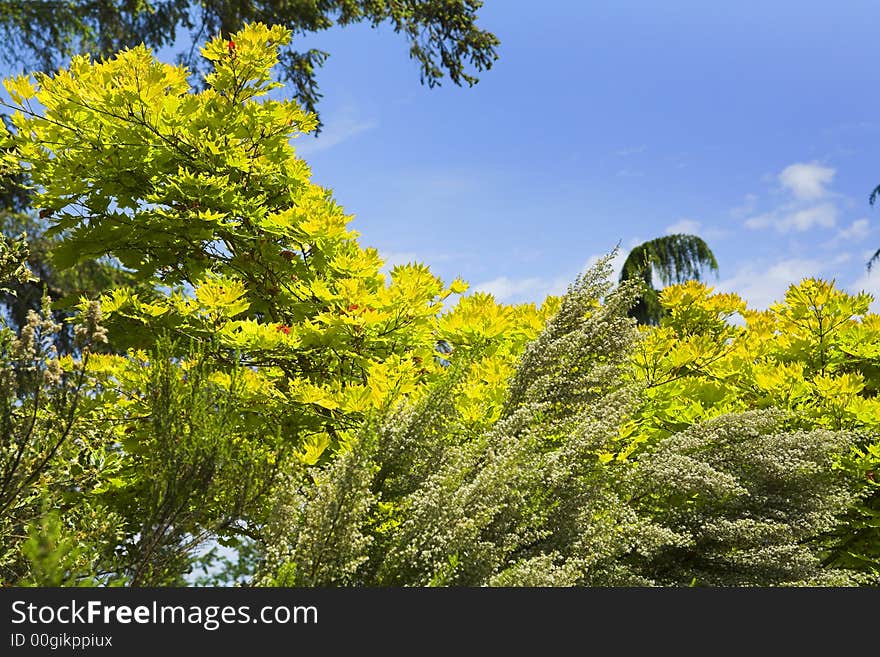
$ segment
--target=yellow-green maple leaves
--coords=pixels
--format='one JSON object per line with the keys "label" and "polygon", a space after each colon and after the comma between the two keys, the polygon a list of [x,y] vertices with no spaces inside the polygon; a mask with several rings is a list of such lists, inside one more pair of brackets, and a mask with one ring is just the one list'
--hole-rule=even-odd
{"label": "yellow-green maple leaves", "polygon": [[790,426],[797,429],[823,428],[856,432],[861,436],[850,453],[841,455],[836,466],[861,483],[865,491],[865,499],[854,507],[848,524],[837,538],[841,546],[832,555],[835,562],[876,571],[880,562],[880,540],[877,533],[880,501],[880,316],[869,312],[870,296],[864,293],[848,294],[826,280],[806,279],[789,287],[784,300],[763,311],[749,310],[736,295],[716,294],[702,283],[692,282],[664,289],[660,299],[669,313],[658,327],[646,328],[630,362],[632,381],[644,390],[641,408],[621,430],[618,451],[599,455],[601,460],[637,460],[640,453],[672,433],[723,414],[759,408],[778,407],[788,412]]}
{"label": "yellow-green maple leaves", "polygon": [[211,40],[201,52],[212,67],[203,86],[190,84],[188,70],[158,61],[146,47],[134,47],[102,62],[78,57],[56,75],[13,78],[6,83],[17,109],[7,140],[12,162],[28,172],[38,206],[54,232],[65,235],[53,256],[57,267],[70,267],[87,258],[109,258],[134,273],[139,286],[104,291],[101,301],[115,347],[134,350],[126,357],[102,360],[95,376],[113,379],[134,398],[141,381],[126,374],[160,336],[170,334],[185,364],[187,344],[199,343],[214,357],[219,368],[244,365],[251,391],[264,391],[266,406],[285,416],[285,431],[302,447],[301,458],[314,463],[329,447],[340,446],[358,419],[401,396],[418,396],[421,387],[442,374],[446,359],[473,355],[473,377],[460,401],[473,422],[491,418],[500,407],[506,377],[525,342],[537,335],[552,308],[503,306],[487,295],[464,296],[451,311],[445,304],[468,288],[460,279],[446,285],[423,264],[411,263],[386,270],[378,251],[360,246],[349,216],[328,190],[311,182],[308,165],[296,155],[294,140],[312,130],[317,122],[296,103],[273,94],[272,68],[291,33],[285,28],[253,24],[230,36]]}
{"label": "yellow-green maple leaves", "polygon": [[30,79],[29,75],[21,75],[8,78],[4,80],[4,87],[12,99],[14,103],[22,104],[36,96],[37,91]]}
{"label": "yellow-green maple leaves", "polygon": [[[871,417],[880,384],[880,351],[876,347],[880,332],[880,317],[868,312],[870,296],[864,293],[852,295],[836,289],[831,282],[807,278],[787,291],[785,300],[764,311],[750,311],[736,294],[713,294],[713,289],[695,281],[665,289],[660,298],[669,313],[659,327],[645,329],[644,338],[632,358],[633,378],[647,387],[646,416],[642,419],[645,431],[661,436],[678,427],[728,412],[749,408],[775,406],[791,410],[812,425],[880,431],[880,413]],[[738,314],[745,320],[742,326],[729,321]]]}

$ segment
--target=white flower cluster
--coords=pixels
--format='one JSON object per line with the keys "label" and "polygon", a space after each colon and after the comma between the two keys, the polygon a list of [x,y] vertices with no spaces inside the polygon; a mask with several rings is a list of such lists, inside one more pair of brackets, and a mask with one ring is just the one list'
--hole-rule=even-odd
{"label": "white flower cluster", "polygon": [[100,343],[107,343],[107,333],[105,328],[101,324],[102,314],[100,302],[96,300],[90,300],[84,311],[80,313],[77,323],[74,328],[74,342],[76,346],[83,348]]}
{"label": "white flower cluster", "polygon": [[15,238],[0,235],[0,292],[10,288],[3,287],[12,281],[21,284],[36,281],[28,265],[29,252],[26,235],[23,234]]}

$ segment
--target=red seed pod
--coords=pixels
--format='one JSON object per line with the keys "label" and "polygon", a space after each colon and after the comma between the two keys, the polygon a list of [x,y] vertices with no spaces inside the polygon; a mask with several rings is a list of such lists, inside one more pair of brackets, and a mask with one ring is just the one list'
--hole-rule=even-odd
{"label": "red seed pod", "polygon": [[280,324],[276,326],[276,330],[285,334],[285,335],[289,335],[291,330],[289,326],[285,324]]}

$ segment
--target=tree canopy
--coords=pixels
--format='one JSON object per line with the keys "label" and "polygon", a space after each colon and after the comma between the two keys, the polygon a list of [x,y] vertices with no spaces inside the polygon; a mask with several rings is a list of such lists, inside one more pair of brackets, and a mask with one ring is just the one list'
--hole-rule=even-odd
{"label": "tree canopy", "polygon": [[[497,58],[498,37],[476,25],[481,0],[323,0],[319,2],[270,2],[255,0],[78,0],[35,2],[29,0],[6,0],[0,3],[0,26],[7,46],[2,50],[7,60],[48,71],[55,70],[72,55],[87,53],[102,57],[143,43],[152,48],[176,47],[183,42],[178,58],[180,63],[204,71],[197,51],[206,39],[236,33],[245,23],[259,22],[287,27],[294,35],[320,31],[365,22],[374,27],[387,23],[395,33],[403,34],[409,43],[409,56],[419,63],[421,81],[432,88],[446,77],[456,85],[477,83],[476,73],[489,69]],[[320,96],[316,73],[330,54],[313,48],[302,51],[286,47],[279,54],[279,75],[290,85],[288,90],[310,112],[315,112]]]}
{"label": "tree canopy", "polygon": [[[159,584],[176,583],[191,564],[193,550],[207,539],[251,536],[264,521],[268,496],[281,477],[308,477],[301,468],[333,459],[354,437],[362,418],[404,396],[418,396],[426,384],[441,375],[450,350],[473,354],[481,374],[470,389],[474,418],[500,411],[478,393],[497,388],[522,345],[537,334],[555,305],[508,307],[483,294],[470,295],[448,310],[443,301],[468,289],[462,280],[444,283],[419,262],[385,269],[377,250],[363,247],[331,192],[311,182],[309,167],[295,155],[295,140],[315,127],[316,119],[293,99],[274,100],[271,70],[292,33],[285,27],[256,24],[206,44],[201,53],[211,66],[204,88],[191,88],[186,68],[158,62],[144,45],[97,62],[80,55],[55,75],[18,76],[5,82],[14,110],[3,140],[4,163],[29,188],[51,241],[48,255],[59,272],[97,260],[111,262],[128,277],[78,299],[79,313],[102,338],[99,348],[49,346],[60,328],[47,301],[42,314],[30,311],[17,334],[6,329],[4,358],[10,376],[21,384],[8,390],[9,478],[24,477],[8,501],[22,512],[9,520],[8,534],[62,530],[40,524],[43,503],[70,513],[71,496],[60,498],[21,467],[27,453],[41,469],[77,449],[102,466],[86,468],[95,496],[88,498],[111,524],[100,529],[122,538],[111,560],[99,556],[106,581]],[[29,280],[24,240],[4,240],[4,267],[18,284]],[[88,437],[94,452],[69,439],[74,432]],[[81,537],[83,530],[67,516],[67,536]],[[20,550],[6,572],[24,572]],[[41,403],[57,397],[63,400],[45,409]],[[34,425],[28,413],[45,420]]]}

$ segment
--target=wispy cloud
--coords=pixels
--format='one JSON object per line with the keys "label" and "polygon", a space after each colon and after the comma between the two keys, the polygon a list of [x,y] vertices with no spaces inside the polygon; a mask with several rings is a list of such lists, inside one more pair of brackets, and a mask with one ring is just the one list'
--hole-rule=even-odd
{"label": "wispy cloud", "polygon": [[559,295],[564,293],[570,281],[567,277],[559,277],[552,279],[537,277],[522,278],[518,279],[502,276],[491,280],[482,282],[473,286],[472,290],[492,294],[496,301],[508,303],[521,302],[534,302],[539,303],[549,295]]}
{"label": "wispy cloud", "polygon": [[323,129],[317,138],[306,135],[298,137],[293,144],[298,155],[306,156],[330,149],[355,137],[360,134],[372,129],[378,125],[375,121],[358,116],[357,112],[351,107],[347,107],[342,110],[331,115],[325,120]]}
{"label": "wispy cloud", "polygon": [[750,193],[745,195],[742,204],[732,209],[730,213],[733,217],[740,218],[748,216],[754,213],[757,207],[758,195]]}
{"label": "wispy cloud", "polygon": [[880,313],[880,270],[874,269],[871,272],[863,271],[860,277],[849,286],[850,291],[855,292],[867,292],[873,296],[874,300],[871,306],[871,311],[875,313]]}
{"label": "wispy cloud", "polygon": [[826,128],[823,132],[826,136],[838,137],[842,135],[856,135],[860,137],[867,133],[877,132],[880,128],[880,123],[873,121],[856,121],[852,122],[847,122]]}
{"label": "wispy cloud", "polygon": [[733,211],[734,216],[748,216],[743,225],[750,229],[772,229],[779,233],[802,232],[817,228],[829,229],[835,227],[840,213],[835,197],[840,196],[832,193],[829,188],[837,170],[814,162],[793,164],[784,168],[776,177],[786,197],[776,208],[759,214],[754,214],[758,199],[753,195],[748,196],[744,206]]}
{"label": "wispy cloud", "polygon": [[645,152],[647,147],[644,145],[639,145],[641,146],[623,148],[618,150],[614,152],[615,155],[621,157],[627,157]]}
{"label": "wispy cloud", "polygon": [[731,277],[721,280],[716,287],[717,291],[738,293],[746,301],[751,309],[765,309],[773,303],[782,300],[788,287],[807,277],[821,276],[829,263],[823,260],[813,259],[791,258],[774,263],[760,262],[752,262],[741,265]]}
{"label": "wispy cloud", "polygon": [[669,235],[676,234],[687,234],[696,235],[708,240],[719,240],[729,236],[731,231],[725,229],[714,227],[704,226],[701,222],[684,218],[672,224],[671,224],[664,229],[665,234]]}
{"label": "wispy cloud", "polygon": [[438,172],[428,173],[416,179],[420,187],[434,194],[452,196],[473,190],[479,186],[479,178],[470,172],[462,171],[449,171],[445,172]]}
{"label": "wispy cloud", "polygon": [[380,251],[379,255],[384,262],[384,269],[388,271],[399,265],[402,265],[414,262],[423,262],[423,260],[419,258],[415,252],[404,252]]}
{"label": "wispy cloud", "polygon": [[[473,285],[472,290],[490,293],[495,297],[496,301],[508,303],[529,302],[541,303],[547,296],[552,295],[558,296],[564,294],[570,285],[578,275],[585,272],[607,254],[595,254],[590,256],[579,271],[553,277],[532,277],[516,278],[502,276]],[[619,251],[611,262],[611,280],[617,282],[626,255],[626,251]]]}
{"label": "wispy cloud", "polygon": [[701,227],[701,222],[684,218],[666,227],[664,232],[668,235],[681,233],[692,234],[699,234]]}
{"label": "wispy cloud", "polygon": [[793,231],[803,232],[815,227],[830,228],[836,225],[838,213],[837,207],[831,203],[825,203],[802,209],[797,209],[789,204],[773,211],[752,217],[746,220],[745,226],[752,229],[774,228],[779,234]]}
{"label": "wispy cloud", "polygon": [[870,234],[871,230],[868,219],[863,218],[854,221],[850,226],[839,231],[838,236],[843,239],[850,240],[860,240],[866,238]]}

